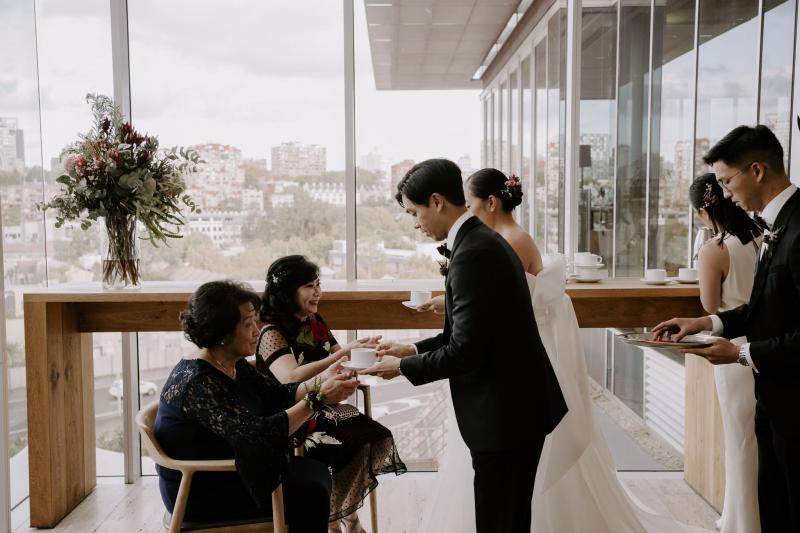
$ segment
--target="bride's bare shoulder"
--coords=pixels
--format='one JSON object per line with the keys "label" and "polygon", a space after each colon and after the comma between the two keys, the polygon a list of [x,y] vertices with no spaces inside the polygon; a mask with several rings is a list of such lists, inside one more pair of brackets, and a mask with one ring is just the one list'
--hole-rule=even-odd
{"label": "bride's bare shoulder", "polygon": [[525,270],[535,275],[542,269],[542,261],[540,252],[532,237],[520,227],[515,227],[506,237],[509,243],[520,258]]}

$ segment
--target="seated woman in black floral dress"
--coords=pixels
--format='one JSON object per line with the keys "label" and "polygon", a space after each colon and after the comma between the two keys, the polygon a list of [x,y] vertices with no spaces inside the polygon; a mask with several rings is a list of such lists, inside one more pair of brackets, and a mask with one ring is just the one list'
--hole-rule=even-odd
{"label": "seated woman in black floral dress", "polygon": [[[299,254],[276,260],[268,269],[266,287],[262,300],[261,319],[264,324],[257,346],[257,369],[266,374],[272,374],[283,383],[305,380],[315,377],[348,354],[352,348],[361,345],[375,344],[379,338],[366,339],[341,347],[317,311],[321,294],[318,267]],[[328,531],[340,531],[339,519],[343,521],[348,532],[363,532],[356,512],[369,492],[377,486],[376,474],[405,472],[406,468],[398,456],[391,432],[383,426],[346,405],[342,405],[327,417],[317,415],[314,427],[306,430],[323,432],[339,443],[319,444],[307,450],[306,457],[313,457],[329,465],[332,470],[331,523]]]}
{"label": "seated woman in black floral dress", "polygon": [[[185,517],[187,521],[211,522],[271,515],[271,493],[279,483],[283,483],[286,517],[293,531],[326,532],[329,517],[331,481],[327,465],[315,459],[291,457],[290,435],[296,432],[317,412],[325,408],[320,399],[333,405],[347,398],[357,388],[357,380],[345,374],[327,375],[324,371],[322,378],[304,383],[281,384],[272,377],[261,374],[243,358],[254,353],[259,335],[257,320],[261,302],[257,294],[245,286],[229,281],[204,283],[190,298],[187,310],[181,314],[182,327],[187,338],[201,349],[194,359],[182,359],[170,373],[162,392],[154,431],[157,440],[167,455],[176,459],[235,459],[237,472],[199,472],[193,478]],[[169,512],[173,511],[181,476],[179,471],[157,467],[162,498]]]}

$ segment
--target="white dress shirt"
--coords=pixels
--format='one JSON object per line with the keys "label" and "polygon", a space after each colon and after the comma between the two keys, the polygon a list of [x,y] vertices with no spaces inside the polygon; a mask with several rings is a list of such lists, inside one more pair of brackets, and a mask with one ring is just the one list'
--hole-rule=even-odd
{"label": "white dress shirt", "polygon": [[[451,227],[448,232],[446,243],[447,248],[452,252],[455,240],[459,230],[468,219],[474,216],[468,209],[462,215],[457,218]],[[418,350],[416,344],[412,343],[416,354],[418,354]]]}
{"label": "white dress shirt", "polygon": [[[772,228],[780,212],[786,203],[797,190],[797,185],[791,184],[771,200],[765,207],[760,214],[761,218]],[[712,322],[712,329],[711,334],[717,336],[721,335],[724,329],[723,324],[718,315],[709,315]],[[750,343],[745,343],[740,348],[740,353],[744,354],[748,362],[755,372],[758,372],[752,360],[750,353]],[[761,249],[759,253],[759,262],[765,250],[765,245],[762,241]]]}

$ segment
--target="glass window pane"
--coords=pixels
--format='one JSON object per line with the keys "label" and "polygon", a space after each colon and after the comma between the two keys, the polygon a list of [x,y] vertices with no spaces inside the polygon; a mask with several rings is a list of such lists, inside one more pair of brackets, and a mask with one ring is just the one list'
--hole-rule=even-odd
{"label": "glass window pane", "polygon": [[764,9],[760,108],[758,122],[767,126],[775,133],[784,150],[784,164],[788,165],[791,125],[792,75],[793,65],[796,0],[765,0]]}
{"label": "glass window pane", "polygon": [[508,134],[506,130],[507,120],[506,112],[508,108],[507,92],[507,84],[504,82],[499,85],[496,103],[497,104],[495,117],[497,129],[496,136],[496,143],[495,162],[496,168],[501,169],[507,164],[508,150]]}
{"label": "glass window pane", "polygon": [[[440,461],[445,450],[445,428],[450,411],[448,407],[449,388],[446,380],[439,381],[416,387],[410,384],[405,378],[401,377],[388,381],[370,377],[361,377],[361,381],[370,384],[371,388],[373,418],[392,431],[399,454],[409,470],[424,471],[434,471],[438,469]],[[356,333],[359,338],[382,334],[384,339],[408,342],[426,338],[441,332],[433,330],[360,330]],[[358,404],[361,408],[362,395],[358,394]]]}
{"label": "glass window pane", "polygon": [[548,123],[546,177],[547,202],[546,213],[546,240],[544,250],[549,253],[564,252],[564,182],[566,107],[565,103],[566,87],[566,9],[562,8],[548,20],[547,76],[548,98],[547,107]]}
{"label": "glass window pane", "polygon": [[694,173],[692,162],[694,77],[695,58],[694,49],[694,22],[695,0],[668,0],[657,5],[654,17],[653,69],[651,155],[649,205],[648,268],[666,268],[669,275],[677,275],[677,269],[688,264],[688,245],[690,214],[688,192]]}
{"label": "glass window pane", "polygon": [[600,8],[584,8],[582,15],[581,88],[580,93],[580,145],[579,158],[580,180],[578,204],[579,208],[578,251],[588,251],[602,256],[605,263],[611,268],[613,233],[613,169],[616,92],[616,42],[617,10],[616,6]]}
{"label": "glass window pane", "polygon": [[616,242],[615,276],[639,276],[643,274],[644,264],[646,223],[645,217],[648,108],[650,18],[650,7],[635,0],[623,0],[621,5],[619,47],[617,165],[615,238]]}
{"label": "glass window pane", "polygon": [[344,151],[343,4],[319,0],[304,3],[243,1],[221,8],[217,4],[197,3],[188,10],[178,4],[145,0],[129,4],[132,114],[134,124],[142,131],[158,134],[162,146],[182,145],[196,149],[205,163],[201,171],[187,179],[188,192],[203,210],[189,215],[184,238],[171,242],[169,247],[143,246],[142,254],[144,279],[202,280],[220,277],[261,279],[269,262],[288,253],[305,254],[321,266],[323,277],[344,278]]}
{"label": "glass window pane", "polygon": [[531,70],[530,57],[526,57],[521,62],[520,71],[522,96],[521,109],[521,131],[520,135],[521,153],[521,165],[519,171],[524,193],[523,201],[520,207],[520,225],[532,232],[529,216],[531,201],[531,142],[532,126],[531,107],[532,103],[531,84]]}
{"label": "glass window pane", "polygon": [[541,251],[545,249],[547,200],[546,177],[547,170],[548,122],[547,106],[548,100],[547,75],[547,39],[543,39],[535,48],[535,78],[534,82],[535,90],[535,160],[533,186],[534,217],[533,222],[533,236]]}
{"label": "glass window pane", "polygon": [[519,159],[520,155],[519,150],[520,149],[519,142],[519,112],[520,114],[519,89],[518,85],[519,77],[517,71],[513,71],[510,76],[509,87],[510,103],[509,107],[510,113],[510,148],[511,156],[510,163],[506,165],[505,173],[515,174],[519,175]]}
{"label": "glass window pane", "polygon": [[488,167],[488,152],[490,143],[489,126],[489,102],[488,98],[483,98],[481,102],[482,130],[481,153],[481,167]]}
{"label": "glass window pane", "polygon": [[[472,173],[481,156],[481,115],[475,112],[479,90],[406,90],[377,88],[368,32],[377,30],[367,25],[364,2],[355,2],[355,106],[357,207],[356,212],[357,254],[357,277],[361,279],[402,278],[439,278],[439,254],[436,250],[436,244],[414,228],[413,219],[405,214],[394,198],[398,182],[414,164],[430,158],[443,157],[458,163],[465,178]],[[336,249],[330,252],[331,260],[343,264],[343,255]],[[344,223],[344,212],[337,224]]]}
{"label": "glass window pane", "polygon": [[695,173],[700,174],[709,170],[702,160],[702,155],[734,127],[743,124],[753,124],[756,120],[757,65],[758,41],[758,0],[699,0],[699,26],[700,42],[698,63]]}
{"label": "glass window pane", "polygon": [[[0,63],[3,67],[0,77],[0,201],[2,213],[3,245],[2,253],[5,285],[4,304],[6,336],[7,381],[0,384],[0,388],[8,387],[8,409],[7,416],[9,434],[0,436],[7,439],[10,454],[10,504],[12,508],[24,501],[29,493],[26,376],[22,292],[45,284],[45,251],[43,217],[34,204],[42,200],[43,180],[37,82],[35,15],[32,3],[18,2],[0,3]],[[12,514],[12,530],[19,526]]]}
{"label": "glass window pane", "polygon": [[618,336],[613,335],[613,330],[606,330],[613,338],[613,393],[634,412],[643,417],[644,413],[644,356],[642,348],[630,345],[620,340]]}
{"label": "glass window pane", "polygon": [[[60,156],[66,146],[78,140],[78,133],[88,132],[92,126],[92,115],[86,100],[87,92],[113,96],[113,71],[111,59],[111,17],[109,3],[102,0],[92,0],[81,3],[80,17],[56,0],[36,3],[39,88],[41,96],[42,160],[45,176],[44,197],[49,200],[62,189],[54,180],[65,171]],[[120,335],[110,334],[93,335],[94,392],[97,475],[119,476],[123,474],[122,445],[122,409],[108,392],[122,370]],[[45,215],[47,246],[47,284],[54,285],[58,283],[96,281],[100,280],[100,224],[95,224],[87,231],[81,230],[77,222],[55,229],[55,213],[48,211]],[[30,220],[37,219],[34,198],[29,197]],[[35,261],[44,269],[43,256]],[[44,283],[44,271],[38,282]],[[42,189],[40,184],[38,191],[40,198]]]}

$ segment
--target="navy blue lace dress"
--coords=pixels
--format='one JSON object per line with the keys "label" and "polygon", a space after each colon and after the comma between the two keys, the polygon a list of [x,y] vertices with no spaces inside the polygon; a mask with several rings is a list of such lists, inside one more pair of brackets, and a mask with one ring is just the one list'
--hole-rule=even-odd
{"label": "navy blue lace dress", "polygon": [[[203,359],[183,359],[175,366],[163,387],[155,427],[155,436],[165,453],[174,459],[235,459],[237,472],[197,472],[193,478],[185,520],[206,522],[271,515],[271,493],[278,484],[283,482],[287,522],[303,531],[325,531],[328,520],[331,483],[327,466],[317,460],[292,457],[289,442],[287,408],[295,404],[296,384],[281,384],[272,377],[262,375],[244,360],[237,361],[235,381]],[[174,470],[157,467],[162,498],[167,509],[172,512],[182,474]]]}

